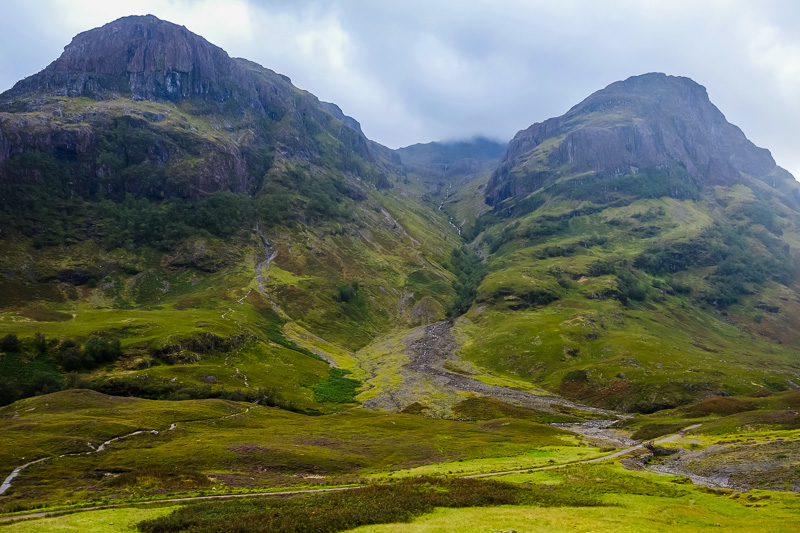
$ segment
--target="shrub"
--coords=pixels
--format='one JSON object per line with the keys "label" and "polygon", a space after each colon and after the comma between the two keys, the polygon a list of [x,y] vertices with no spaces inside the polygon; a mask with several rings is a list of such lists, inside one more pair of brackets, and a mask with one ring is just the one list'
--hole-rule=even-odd
{"label": "shrub", "polygon": [[463,245],[459,248],[454,248],[451,252],[450,269],[456,276],[456,280],[453,281],[452,286],[456,293],[456,297],[447,310],[447,315],[451,317],[459,316],[469,310],[476,297],[478,287],[486,274],[486,270],[481,260],[471,249]]}
{"label": "shrub", "polygon": [[324,382],[314,387],[315,401],[320,402],[343,403],[355,402],[355,394],[362,382],[346,377],[352,373],[348,370],[338,368],[330,368],[328,379]]}
{"label": "shrub", "polygon": [[333,532],[348,530],[364,525],[405,522],[439,507],[453,508],[510,505],[516,504],[548,506],[592,506],[603,505],[595,496],[586,491],[575,491],[553,486],[547,490],[491,480],[424,478],[416,478],[389,485],[379,485],[328,494],[285,499],[251,499],[235,501],[202,503],[181,508],[169,515],[140,523],[138,529],[146,533],[160,533],[184,531],[199,533],[222,531],[234,533],[255,532],[293,533],[317,531]]}
{"label": "shrub", "polygon": [[0,339],[0,350],[7,352],[20,352],[22,345],[18,338],[15,334],[8,334]]}
{"label": "shrub", "polygon": [[562,379],[562,383],[571,382],[588,382],[589,378],[588,371],[581,369],[579,370],[574,370],[567,373]]}

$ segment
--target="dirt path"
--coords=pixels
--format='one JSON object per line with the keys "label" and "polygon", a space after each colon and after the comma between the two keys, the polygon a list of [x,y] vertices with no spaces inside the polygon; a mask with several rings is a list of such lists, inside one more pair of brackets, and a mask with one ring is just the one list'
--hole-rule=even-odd
{"label": "dirt path", "polygon": [[[356,485],[352,486],[274,492],[262,492],[239,494],[227,494],[174,498],[88,507],[69,511],[45,511],[13,516],[0,517],[0,522],[38,518],[68,512],[80,512],[163,503],[176,503],[194,501],[215,500],[270,496],[290,496],[302,494],[352,490],[365,487],[367,485]],[[481,478],[558,469],[577,464],[587,464],[605,461],[617,458],[644,447],[643,444],[638,444],[610,454],[591,459],[541,467],[489,473],[460,476],[466,478]],[[676,435],[682,435],[690,430],[700,426],[700,424],[696,424],[673,434],[657,439],[656,443],[663,442]]]}
{"label": "dirt path", "polygon": [[[260,228],[259,224],[256,223],[256,231],[264,247],[264,259],[260,261],[256,261],[254,278],[257,284],[258,291],[271,302],[266,292],[264,278],[264,272],[269,270],[271,263],[278,254],[278,250],[272,251],[271,246]],[[223,362],[223,366],[231,366],[235,371],[235,377],[241,376],[245,388],[249,388],[249,381],[247,375],[241,373],[239,368],[229,364],[229,360],[238,356],[243,348],[243,344],[234,352],[229,353]],[[230,316],[236,312],[235,307],[229,307],[221,316],[221,318],[233,322],[243,334],[247,333],[245,329],[240,322]],[[248,289],[247,293],[236,302],[237,307],[243,304],[253,289]]]}
{"label": "dirt path", "polygon": [[261,492],[237,494],[231,494],[185,497],[105,505],[88,507],[70,510],[63,510],[45,511],[21,515],[0,517],[0,522],[6,522],[14,520],[22,520],[46,517],[52,515],[66,513],[74,513],[134,506],[167,503],[176,503],[194,501],[233,499],[251,497],[278,496],[290,496],[302,494],[331,492],[351,490],[365,487],[365,485],[353,485],[355,486],[325,488],[319,489],[308,489],[291,491],[271,492]]}
{"label": "dirt path", "polygon": [[[478,478],[499,476],[503,475],[524,473],[557,469],[564,468],[572,465],[596,463],[614,459],[644,448],[644,443],[639,443],[610,454],[591,459],[541,467],[517,470],[463,476],[469,478]],[[700,426],[702,424],[696,424],[669,435],[665,436],[653,441],[656,444],[669,441],[669,439],[675,436],[682,436],[687,432]],[[667,474],[673,474],[670,472],[663,472]]]}
{"label": "dirt path", "polygon": [[[174,422],[166,429],[162,430],[150,429],[137,430],[131,433],[115,437],[108,440],[95,447],[90,443],[86,443],[93,450],[85,452],[68,453],[44,457],[24,464],[15,468],[9,476],[8,475],[0,486],[0,496],[11,488],[11,483],[23,470],[32,465],[57,458],[96,454],[102,452],[106,447],[114,442],[138,435],[143,434],[149,434],[155,436],[162,432],[172,431],[176,429],[178,422]],[[219,420],[224,419],[239,415],[247,414],[250,410],[249,406],[244,411],[223,416]],[[214,420],[217,418],[210,418],[201,420],[183,421],[181,423],[195,422],[209,420]]]}
{"label": "dirt path", "polygon": [[[248,332],[239,321],[228,315],[235,314],[236,309],[229,307],[227,311],[222,314],[220,318],[233,322],[237,327],[243,336],[247,336]],[[229,353],[225,358],[223,362],[223,366],[229,366],[234,367],[228,363],[231,358],[236,358],[242,351],[246,343],[246,342],[239,345],[234,351]],[[243,305],[244,300],[250,295],[252,289],[249,289],[247,293],[239,299],[236,303],[237,306]],[[245,374],[241,373],[245,388],[249,387],[248,379]],[[240,374],[239,368],[235,368],[235,375],[237,378]]]}

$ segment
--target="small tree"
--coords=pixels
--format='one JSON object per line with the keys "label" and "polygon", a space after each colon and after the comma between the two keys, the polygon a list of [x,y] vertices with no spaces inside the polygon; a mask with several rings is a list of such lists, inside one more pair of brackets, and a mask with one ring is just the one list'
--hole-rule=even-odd
{"label": "small tree", "polygon": [[43,355],[47,353],[47,342],[44,334],[40,332],[36,332],[34,338],[34,345],[39,354]]}
{"label": "small tree", "polygon": [[21,344],[18,338],[15,334],[8,334],[1,339],[0,340],[0,350],[7,352],[17,352],[21,350]]}

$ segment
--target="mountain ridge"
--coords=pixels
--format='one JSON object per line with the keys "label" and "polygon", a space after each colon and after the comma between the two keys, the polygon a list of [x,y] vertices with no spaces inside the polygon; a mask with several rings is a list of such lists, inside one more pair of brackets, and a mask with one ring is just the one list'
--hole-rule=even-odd
{"label": "mountain ridge", "polygon": [[241,83],[247,71],[223,50],[185,28],[150,15],[123,17],[103,26],[78,34],[57,59],[40,72],[18,82],[7,92],[13,96],[44,89],[60,96],[97,96],[110,91],[118,91],[129,94],[135,100],[160,98],[169,100],[194,97],[209,98],[222,102],[234,95],[222,87],[224,79],[228,78]]}
{"label": "mountain ridge", "polygon": [[[170,180],[164,175],[160,195],[195,196],[226,189],[236,192],[254,192],[271,160],[300,158],[320,167],[337,166],[382,188],[389,185],[355,119],[345,116],[337,106],[321,102],[314,96],[291,85],[289,78],[246,60],[230,58],[226,52],[184,28],[149,15],[126,17],[78,35],[59,58],[40,72],[21,81],[0,96],[0,112],[6,111],[4,133],[0,141],[0,179],[9,177],[8,159],[29,147],[54,154],[62,160],[79,162],[81,174],[95,174],[92,181],[105,180],[119,170],[114,168],[149,163],[158,171],[167,167],[181,167],[195,179]],[[118,152],[103,156],[95,130],[121,129],[144,131],[130,134],[137,137],[155,134],[155,140],[141,139],[143,152],[132,158]],[[151,107],[140,112],[132,108],[130,113],[117,104],[129,100]],[[80,98],[86,98],[97,103],[79,107]],[[269,154],[256,146],[269,145]]]}
{"label": "mountain ridge", "polygon": [[517,133],[487,186],[487,203],[496,205],[506,198],[524,196],[571,174],[623,174],[638,171],[638,167],[647,168],[678,164],[687,178],[700,188],[716,185],[728,185],[738,180],[740,171],[761,179],[777,169],[769,151],[754,146],[737,127],[728,123],[724,116],[709,100],[706,89],[688,78],[670,76],[660,73],[651,73],[616,82],[594,93],[562,115],[531,126]]}
{"label": "mountain ridge", "polygon": [[[420,144],[392,150],[366,138],[356,120],[262,66],[227,54],[184,28],[150,17],[131,17],[79,35],[57,62],[0,96],[0,412],[4,425],[0,437],[0,520],[32,518],[19,511],[90,511],[77,519],[104,529],[144,518],[139,510],[108,508],[107,503],[192,500],[262,494],[338,491],[290,500],[210,502],[157,510],[139,529],[341,529],[406,520],[389,527],[404,532],[415,517],[446,506],[442,529],[461,523],[488,530],[530,527],[532,514],[572,529],[580,505],[580,525],[633,530],[725,526],[749,530],[795,523],[797,496],[765,491],[799,491],[800,414],[800,313],[800,185],[726,121],[696,82],[657,74],[628,78],[592,95],[565,114],[522,130],[508,146],[486,139]],[[625,455],[622,467],[681,475],[667,478],[596,463]],[[517,484],[458,478],[512,474]],[[45,519],[54,528],[74,518],[73,514]],[[686,484],[687,476],[714,489]]]}
{"label": "mountain ridge", "polygon": [[[689,79],[649,73],[607,86],[560,116],[522,130],[508,146],[486,139],[422,144],[391,150],[365,138],[358,122],[337,107],[291,85],[289,79],[244,59],[235,59],[182,27],[151,17],[128,17],[77,36],[59,60],[0,96],[0,184],[8,201],[3,207],[4,240],[14,244],[3,264],[3,304],[9,317],[41,317],[48,330],[60,332],[52,348],[72,355],[47,363],[53,376],[69,367],[82,369],[97,388],[151,396],[174,394],[168,385],[144,386],[138,380],[149,364],[171,380],[175,365],[188,361],[194,375],[185,395],[208,394],[199,368],[225,350],[249,353],[250,364],[268,354],[282,379],[299,380],[303,388],[287,396],[305,409],[336,409],[308,392],[326,381],[324,362],[307,360],[307,372],[287,379],[291,357],[323,354],[362,381],[361,398],[402,410],[414,403],[440,402],[426,407],[437,416],[452,416],[464,390],[438,395],[404,390],[425,376],[400,371],[417,337],[442,330],[441,319],[454,320],[443,355],[449,365],[511,383],[607,408],[646,410],[685,403],[707,394],[748,392],[738,373],[730,379],[713,374],[714,363],[671,384],[668,369],[626,369],[631,352],[646,350],[630,317],[658,317],[664,332],[688,328],[684,306],[694,306],[691,321],[708,324],[665,355],[682,368],[706,357],[702,346],[729,345],[730,321],[769,340],[741,341],[753,350],[781,341],[761,377],[774,385],[792,378],[788,357],[798,340],[787,331],[795,310],[781,299],[795,292],[798,189],[765,151],[754,146],[709,100],[704,88]],[[152,312],[182,325],[161,338],[148,325],[140,332],[109,329],[101,317],[130,311]],[[121,341],[116,362],[77,363],[68,342],[92,345],[94,337]],[[49,323],[72,315],[89,317],[74,341],[62,337],[70,328]],[[331,374],[330,379],[344,387],[350,378]],[[394,382],[383,373],[396,368]]]}

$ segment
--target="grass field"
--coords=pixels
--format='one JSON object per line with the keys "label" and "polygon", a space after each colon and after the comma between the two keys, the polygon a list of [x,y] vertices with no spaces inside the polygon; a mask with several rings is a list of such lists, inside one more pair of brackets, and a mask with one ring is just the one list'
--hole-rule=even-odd
{"label": "grass field", "polygon": [[[506,418],[471,422],[434,420],[412,415],[380,414],[359,410],[314,417],[263,407],[244,412],[247,404],[217,400],[170,402],[105,397],[92,391],[69,391],[19,402],[0,411],[9,428],[0,437],[4,449],[37,450],[44,454],[80,449],[84,438],[100,439],[136,428],[161,427],[159,435],[141,435],[117,441],[98,454],[52,459],[27,468],[0,499],[5,512],[41,506],[158,498],[173,494],[195,495],[269,488],[278,490],[370,481],[389,483],[389,487],[280,501],[261,498],[154,508],[97,511],[40,519],[3,528],[23,531],[100,530],[114,521],[114,530],[127,531],[133,521],[150,520],[147,532],[179,531],[203,518],[201,532],[221,519],[230,532],[245,528],[260,513],[268,513],[272,531],[296,531],[303,523],[345,524],[329,531],[360,527],[357,531],[627,531],[697,531],[714,526],[730,531],[793,531],[800,518],[800,500],[792,493],[763,490],[735,491],[694,486],[684,477],[625,470],[618,463],[573,464],[561,469],[506,475],[459,485],[452,480],[462,475],[572,463],[609,452],[581,445],[575,435],[521,419]],[[786,454],[792,441],[800,441],[800,430],[775,414],[794,414],[800,392],[771,395],[713,398],[668,412],[636,417],[627,422],[629,432],[666,433],[669,426],[702,425],[683,438],[662,445],[697,450],[732,441],[741,460],[758,461],[751,446],[784,445],[776,452]],[[713,457],[696,468],[714,468]],[[314,511],[310,523],[296,517]],[[182,419],[172,431],[165,426]],[[387,509],[385,501],[401,502]],[[758,486],[758,476],[748,479]],[[763,470],[764,480],[773,474]]]}
{"label": "grass field", "polygon": [[21,521],[16,523],[0,525],[0,531],[11,533],[47,533],[56,531],[63,532],[90,533],[132,533],[138,531],[136,524],[144,520],[154,519],[168,514],[180,508],[176,506],[148,506],[101,510],[78,513],[55,517],[50,517]]}
{"label": "grass field", "polygon": [[[7,476],[14,467],[45,456],[52,458],[24,469],[0,501],[4,511],[47,505],[126,498],[156,497],[170,493],[209,492],[274,487],[351,483],[383,473],[398,472],[430,463],[452,463],[431,471],[450,469],[461,459],[469,469],[503,468],[514,461],[497,458],[535,455],[534,463],[564,453],[574,457],[579,443],[573,435],[562,430],[524,420],[506,419],[470,422],[428,419],[415,415],[377,413],[356,409],[333,415],[308,416],[272,408],[221,400],[169,402],[110,397],[91,391],[69,391],[27,399],[0,410],[5,425],[0,441],[3,450],[2,467]],[[114,442],[101,452],[62,457],[58,454],[89,452],[102,441],[140,430],[145,432]]]}
{"label": "grass field", "polygon": [[461,480],[421,477],[389,485],[332,494],[310,495],[289,499],[261,498],[189,504],[179,507],[104,510],[36,520],[6,527],[10,531],[122,531],[134,521],[144,521],[140,527],[146,532],[159,533],[177,531],[217,531],[222,526],[227,531],[351,531],[365,532],[504,531],[531,532],[605,531],[624,532],[704,531],[709,528],[725,531],[795,531],[800,514],[800,502],[794,494],[765,491],[738,492],[693,486],[680,477],[627,471],[616,465],[577,465],[565,469],[510,475],[494,480]]}

